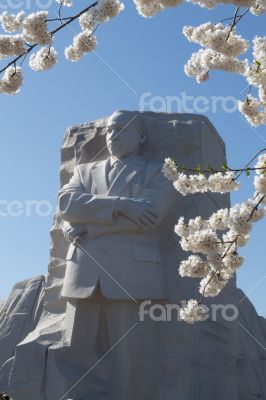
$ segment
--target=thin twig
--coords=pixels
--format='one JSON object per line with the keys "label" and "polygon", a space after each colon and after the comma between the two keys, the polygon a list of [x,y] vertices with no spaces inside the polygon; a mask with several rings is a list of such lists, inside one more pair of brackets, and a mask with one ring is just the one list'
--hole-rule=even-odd
{"label": "thin twig", "polygon": [[[234,169],[227,166],[227,168],[222,170],[211,168],[207,170],[202,170],[199,172],[204,173],[225,173],[226,171],[235,172],[239,172],[239,174],[234,178],[235,180],[239,178],[243,173],[249,171],[266,170],[266,167],[254,167],[252,168],[248,166],[261,154],[261,153],[266,152],[266,148],[264,148],[255,154],[255,156],[243,167],[245,168]],[[190,168],[179,166],[175,164],[177,170],[191,172],[198,172],[198,168]]]}
{"label": "thin twig", "polygon": [[[237,241],[238,237],[240,237],[243,235],[237,235],[234,239],[234,240],[226,242],[220,242],[224,244],[226,243],[230,243],[228,247],[221,257],[221,259],[225,258],[225,257],[229,252],[232,246],[235,244],[236,248],[235,251],[237,251]],[[217,271],[214,271],[212,275],[209,279],[204,287],[201,298],[199,302],[201,305],[205,297],[205,291],[207,287],[216,274],[218,274],[221,272],[216,270]],[[249,222],[254,214],[258,209],[259,205],[262,203],[266,196],[266,195],[263,195],[254,207],[253,207],[249,217],[246,221]]]}
{"label": "thin twig", "polygon": [[61,13],[64,1],[65,0],[61,0],[58,11],[58,15],[60,22],[62,22]]}
{"label": "thin twig", "polygon": [[256,211],[257,211],[259,206],[265,198],[265,195],[263,195],[255,206],[254,206],[252,211],[248,219],[247,218],[247,222],[249,222],[255,212]]}
{"label": "thin twig", "polygon": [[[219,173],[224,173],[229,171],[232,172],[240,172],[242,173],[248,171],[266,170],[266,167],[260,167],[248,168],[247,170],[247,167],[240,169],[233,169],[228,167],[227,169],[218,170],[214,169],[205,170],[201,170],[201,173],[214,173],[212,174]],[[197,168],[188,168],[176,166],[177,170],[192,172],[198,172]]]}
{"label": "thin twig", "polygon": [[237,24],[250,10],[250,8],[249,8],[247,9],[246,9],[244,13],[239,16],[238,15],[238,19]]}
{"label": "thin twig", "polygon": [[[92,4],[81,11],[75,15],[71,17],[65,22],[50,32],[51,36],[55,35],[55,34],[63,29],[68,25],[77,19],[82,15],[98,4],[98,0]],[[23,61],[34,48],[38,46],[38,43],[34,43],[36,44],[31,45],[25,52],[18,56],[7,64],[4,68],[0,70],[0,74],[2,73],[12,65],[15,65],[17,61],[18,61],[23,58]]]}
{"label": "thin twig", "polygon": [[199,305],[201,305],[205,297],[205,291],[207,287],[210,282],[214,277],[217,273],[217,271],[213,271],[213,274],[208,281],[204,287],[203,292],[201,298],[199,302]]}
{"label": "thin twig", "polygon": [[21,67],[26,58],[28,54],[26,53],[23,57],[20,63],[20,67]]}
{"label": "thin twig", "polygon": [[232,240],[230,244],[224,253],[221,257],[222,259],[225,258],[225,257],[228,253],[231,248],[234,244],[237,245],[237,241],[238,237],[239,237],[243,236],[239,234],[240,235],[237,235],[233,241]]}
{"label": "thin twig", "polygon": [[238,6],[235,11],[234,18],[233,16],[233,21],[231,25],[228,33],[226,38],[226,42],[229,39],[230,35],[234,28],[237,22],[236,23],[238,16],[238,14],[240,7]]}
{"label": "thin twig", "polygon": [[56,33],[61,30],[68,25],[85,13],[98,4],[98,0],[91,5],[87,7],[77,14],[75,16],[71,17],[71,19],[65,22],[61,25],[49,33],[53,36]]}
{"label": "thin twig", "polygon": [[241,175],[249,166],[260,154],[266,151],[266,148],[264,148],[258,152],[245,166],[243,170],[234,178],[237,179],[238,179]]}
{"label": "thin twig", "polygon": [[46,22],[51,22],[60,21],[61,20],[62,21],[71,19],[73,17],[66,17],[62,18],[58,18],[46,19]]}
{"label": "thin twig", "polygon": [[[242,14],[237,16],[236,19],[236,24],[245,16],[250,9],[249,8]],[[225,18],[216,23],[216,25],[223,22],[231,20],[234,20],[235,17],[233,16],[234,17]]]}
{"label": "thin twig", "polygon": [[33,44],[35,45],[31,45],[25,52],[18,56],[7,64],[1,71],[0,69],[0,74],[10,67],[10,66],[14,64],[18,61],[25,56],[26,56],[37,46],[39,45],[37,44]]}

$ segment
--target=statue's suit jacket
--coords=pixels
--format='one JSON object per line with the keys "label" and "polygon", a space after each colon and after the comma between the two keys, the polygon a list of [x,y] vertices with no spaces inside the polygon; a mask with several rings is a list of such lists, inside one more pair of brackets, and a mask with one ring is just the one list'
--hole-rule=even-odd
{"label": "statue's suit jacket", "polygon": [[[167,238],[161,235],[166,232],[162,227],[174,206],[176,194],[172,184],[162,174],[162,164],[137,156],[128,164],[124,166],[111,185],[108,188],[107,168],[109,160],[78,165],[74,169],[74,175],[59,193],[58,212],[62,219],[72,224],[86,224],[87,235],[83,236],[78,248],[71,244],[66,258],[67,262],[66,273],[61,296],[71,298],[86,298],[91,296],[98,284],[104,296],[114,299],[166,299],[165,288],[165,266],[163,260]],[[114,212],[114,205],[119,197],[124,197],[141,199],[153,202],[159,215],[158,221],[155,227],[151,229],[140,228],[137,224]]]}

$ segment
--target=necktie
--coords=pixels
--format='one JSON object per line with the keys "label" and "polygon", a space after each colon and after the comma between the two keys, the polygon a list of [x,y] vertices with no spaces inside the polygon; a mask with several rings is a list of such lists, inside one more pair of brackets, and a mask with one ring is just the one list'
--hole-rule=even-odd
{"label": "necktie", "polygon": [[116,177],[119,173],[122,167],[122,163],[120,161],[116,161],[113,165],[108,175],[109,184],[112,184]]}

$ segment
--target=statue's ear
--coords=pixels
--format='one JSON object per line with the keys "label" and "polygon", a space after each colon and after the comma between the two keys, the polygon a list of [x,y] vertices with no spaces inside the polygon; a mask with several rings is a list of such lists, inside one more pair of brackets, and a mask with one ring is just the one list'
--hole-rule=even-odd
{"label": "statue's ear", "polygon": [[147,135],[145,129],[142,129],[140,133],[140,143],[142,144],[146,142],[147,140]]}

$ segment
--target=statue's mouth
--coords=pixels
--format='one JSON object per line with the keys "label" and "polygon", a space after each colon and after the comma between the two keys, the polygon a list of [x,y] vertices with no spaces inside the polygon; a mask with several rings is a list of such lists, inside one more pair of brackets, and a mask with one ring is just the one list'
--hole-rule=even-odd
{"label": "statue's mouth", "polygon": [[119,146],[120,142],[119,144],[119,141],[113,141],[109,143],[108,146],[111,147],[115,147]]}

